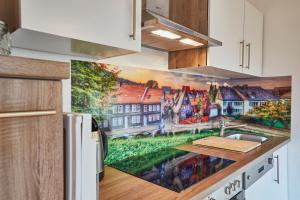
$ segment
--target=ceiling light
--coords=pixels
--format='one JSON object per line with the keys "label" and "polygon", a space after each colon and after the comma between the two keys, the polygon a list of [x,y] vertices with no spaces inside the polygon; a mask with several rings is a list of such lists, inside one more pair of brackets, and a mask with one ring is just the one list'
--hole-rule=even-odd
{"label": "ceiling light", "polygon": [[203,44],[195,41],[191,39],[185,38],[186,39],[181,39],[180,42],[188,45],[194,46],[198,47],[196,46],[203,46]]}
{"label": "ceiling light", "polygon": [[162,30],[155,30],[157,31],[152,31],[153,34],[158,35],[162,37],[168,38],[171,39],[178,39],[182,37],[178,35],[168,31]]}

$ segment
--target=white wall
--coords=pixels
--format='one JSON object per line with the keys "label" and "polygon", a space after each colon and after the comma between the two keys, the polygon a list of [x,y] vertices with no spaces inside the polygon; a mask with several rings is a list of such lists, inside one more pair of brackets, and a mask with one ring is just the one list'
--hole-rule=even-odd
{"label": "white wall", "polygon": [[250,0],[265,14],[264,37],[264,57],[263,61],[264,71],[264,75],[268,76],[285,75],[293,75],[292,90],[292,120],[291,143],[289,144],[288,151],[289,197],[290,200],[300,200],[300,191],[299,187],[300,183],[300,161],[299,157],[300,153],[300,125],[299,121],[300,117],[300,52],[300,0]]}

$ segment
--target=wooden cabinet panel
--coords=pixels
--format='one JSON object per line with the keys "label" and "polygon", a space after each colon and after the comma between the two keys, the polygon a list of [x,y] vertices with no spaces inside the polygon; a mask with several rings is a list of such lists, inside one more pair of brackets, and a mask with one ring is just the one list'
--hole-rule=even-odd
{"label": "wooden cabinet panel", "polygon": [[187,27],[203,34],[208,34],[208,0],[170,0],[170,15],[170,19],[178,23]]}
{"label": "wooden cabinet panel", "polygon": [[19,13],[20,7],[20,1],[18,0],[8,0],[10,1],[4,0],[0,0],[0,20],[5,22],[8,26],[11,32],[12,32],[19,28],[20,26],[20,11]]}
{"label": "wooden cabinet panel", "polygon": [[[203,34],[208,34],[208,0],[170,0],[170,19],[178,23],[187,27]],[[179,51],[169,52],[169,69],[183,68],[188,67],[192,67],[207,66],[207,48],[194,48],[196,49],[185,50]]]}
{"label": "wooden cabinet panel", "polygon": [[189,67],[195,67],[206,66],[207,56],[207,49],[205,48],[199,48],[197,49],[193,49],[181,51],[170,52],[169,55],[169,69],[173,69]]}
{"label": "wooden cabinet panel", "polygon": [[61,94],[61,82],[57,81],[34,80],[20,79],[14,79],[0,78],[0,84],[1,88],[0,97],[0,112],[9,112],[32,111],[58,110],[62,110],[61,105],[61,99],[58,98],[58,94]]}
{"label": "wooden cabinet panel", "polygon": [[56,115],[36,117],[28,117],[4,119],[0,119],[0,175],[1,179],[0,184],[0,195],[1,199],[10,200],[62,200],[64,195],[63,152],[63,147],[62,114],[60,113]]}
{"label": "wooden cabinet panel", "polygon": [[[0,200],[60,200],[64,199],[64,149],[62,103],[62,84],[60,78],[69,78],[69,64],[66,63],[46,61],[8,56],[0,56],[0,145]],[[50,112],[39,112],[41,111],[52,111]]]}
{"label": "wooden cabinet panel", "polygon": [[26,58],[11,56],[0,56],[0,77],[24,78],[33,78],[47,80],[55,80],[68,79],[70,76],[70,63],[65,63],[54,61],[50,61],[34,59]]}

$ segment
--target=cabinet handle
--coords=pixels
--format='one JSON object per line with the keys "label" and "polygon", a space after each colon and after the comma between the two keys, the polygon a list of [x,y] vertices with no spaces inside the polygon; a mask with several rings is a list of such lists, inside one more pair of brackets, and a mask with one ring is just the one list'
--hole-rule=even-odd
{"label": "cabinet handle", "polygon": [[250,69],[251,55],[251,44],[250,43],[245,46],[248,48],[248,53],[247,66],[247,67],[245,68]]}
{"label": "cabinet handle", "polygon": [[244,40],[240,42],[240,47],[241,59],[240,60],[241,62],[239,66],[243,68],[244,66],[244,49],[245,41]]}
{"label": "cabinet handle", "polygon": [[276,159],[276,164],[277,168],[276,175],[277,176],[275,180],[274,178],[275,183],[276,181],[278,185],[280,182],[280,174],[279,176],[280,171],[279,166],[280,168],[279,161],[279,155],[277,155],[273,157]]}
{"label": "cabinet handle", "polygon": [[136,14],[137,10],[136,12],[137,5],[137,1],[136,0],[132,0],[132,34],[130,34],[130,37],[134,40],[136,40],[136,16],[137,18]]}
{"label": "cabinet handle", "polygon": [[0,118],[7,118],[24,117],[31,117],[38,116],[55,115],[56,113],[56,111],[54,110],[50,110],[48,111],[36,111],[20,112],[12,112],[4,113],[0,113]]}

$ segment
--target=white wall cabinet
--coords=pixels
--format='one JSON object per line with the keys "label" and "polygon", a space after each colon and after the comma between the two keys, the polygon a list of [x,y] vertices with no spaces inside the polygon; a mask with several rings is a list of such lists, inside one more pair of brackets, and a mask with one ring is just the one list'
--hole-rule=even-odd
{"label": "white wall cabinet", "polygon": [[[119,48],[123,50],[128,50],[134,52],[141,52],[141,0],[84,0],[20,0],[20,17],[21,27],[13,35],[13,44],[16,47],[46,51],[49,49],[42,49],[36,43],[44,43],[42,46],[52,47],[57,49],[72,50],[76,48],[80,48],[80,46],[74,46],[75,41],[81,41],[90,43],[95,45],[91,45],[88,50],[93,50],[98,51],[95,46],[98,44],[105,46]],[[109,51],[112,49],[102,48],[102,51]],[[54,40],[53,44],[51,39],[54,39],[59,36],[59,40]],[[135,34],[135,39],[129,35]],[[63,46],[65,43],[70,43],[70,45]],[[34,40],[27,43],[26,40]],[[31,43],[34,48],[31,48],[30,43]],[[67,42],[64,38],[69,39]]]}
{"label": "white wall cabinet", "polygon": [[246,190],[245,195],[246,200],[264,200],[268,199],[273,200],[286,200],[288,199],[287,184],[287,145],[285,145],[285,146],[276,151],[273,155],[274,157],[274,165],[273,169],[272,169]]}
{"label": "white wall cabinet", "polygon": [[246,0],[229,0],[225,1],[221,0],[210,0],[209,13],[210,13],[209,26],[209,32],[210,36],[223,42],[223,46],[219,47],[210,47],[208,53],[208,66],[216,67],[236,72],[244,73],[257,76],[262,76],[262,53],[263,31],[263,15]]}
{"label": "white wall cabinet", "polygon": [[210,47],[208,50],[208,66],[212,66],[236,72],[242,72],[242,52],[241,43],[244,39],[243,29],[244,23],[244,0],[210,0],[209,11],[210,15],[209,20],[209,34],[212,38],[216,38],[224,44],[220,47]]}
{"label": "white wall cabinet", "polygon": [[244,65],[243,72],[249,74],[259,76],[263,75],[262,74],[262,67],[263,45],[263,16],[261,12],[257,10],[254,6],[247,1],[245,1],[245,15],[244,34],[245,48]]}

